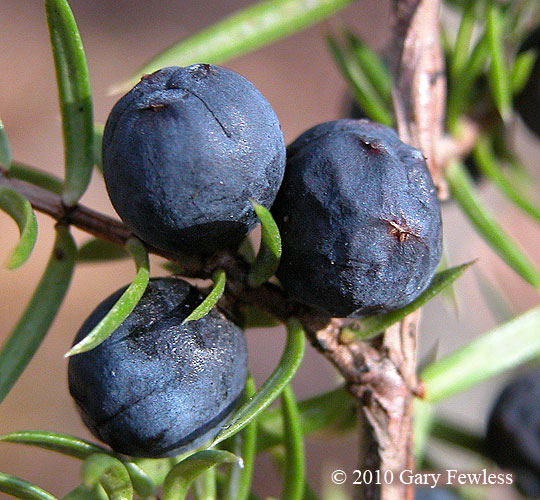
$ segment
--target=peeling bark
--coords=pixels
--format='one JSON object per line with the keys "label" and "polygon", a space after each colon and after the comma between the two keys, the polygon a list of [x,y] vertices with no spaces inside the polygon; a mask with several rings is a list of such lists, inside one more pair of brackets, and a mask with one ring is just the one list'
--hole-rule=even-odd
{"label": "peeling bark", "polygon": [[402,140],[418,148],[424,153],[431,174],[441,198],[447,198],[447,190],[442,173],[442,165],[438,153],[438,144],[443,133],[446,91],[446,83],[444,69],[444,60],[440,43],[439,14],[440,6],[439,0],[394,0],[394,7],[396,18],[392,48],[392,58],[394,62],[395,84],[393,96],[399,134]]}

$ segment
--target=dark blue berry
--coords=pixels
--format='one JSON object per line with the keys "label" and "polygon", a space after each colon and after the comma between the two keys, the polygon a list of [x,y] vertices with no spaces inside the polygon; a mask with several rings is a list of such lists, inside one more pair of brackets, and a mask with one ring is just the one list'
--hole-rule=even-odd
{"label": "dark blue berry", "polygon": [[[151,279],[144,296],[130,315],[110,337],[95,349],[70,358],[68,371],[70,391],[78,406],[84,422],[94,435],[120,453],[133,456],[150,457],[168,456],[191,450],[215,436],[232,413],[242,393],[247,373],[247,354],[244,334],[238,327],[214,310],[202,318],[182,325],[182,321],[202,300],[196,289],[184,281],[172,278]],[[126,288],[116,292],[100,304],[85,322],[75,338],[75,343],[81,340],[107,313]]]}
{"label": "dark blue berry", "polygon": [[413,300],[428,286],[441,257],[441,217],[435,189],[421,151],[402,143],[391,128],[366,120],[345,119],[317,125],[300,136],[287,150],[288,160],[284,179],[272,211],[281,232],[283,252],[277,275],[283,286],[294,299],[338,317],[354,316],[400,308]]}
{"label": "dark blue berry", "polygon": [[540,498],[540,371],[538,369],[517,377],[507,384],[497,399],[492,409],[488,422],[486,438],[486,447],[489,455],[497,464],[513,473],[516,485],[522,493],[531,498]]}
{"label": "dark blue berry", "polygon": [[234,72],[214,65],[198,64],[187,67],[168,67],[146,76],[115,105],[106,124],[103,141],[103,172],[109,196],[120,217],[141,239],[154,246],[171,252],[210,253],[225,247],[238,244],[258,221],[250,203],[250,198],[269,208],[273,202],[282,179],[285,165],[285,148],[279,122],[269,103],[248,80]]}

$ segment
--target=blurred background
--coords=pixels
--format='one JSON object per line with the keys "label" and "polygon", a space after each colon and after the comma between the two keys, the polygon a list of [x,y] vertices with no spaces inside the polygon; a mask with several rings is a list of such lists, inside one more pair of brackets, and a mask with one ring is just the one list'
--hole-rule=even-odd
{"label": "blurred background", "polygon": [[[117,98],[108,94],[108,87],[126,78],[164,48],[247,5],[249,1],[231,0],[186,1],[178,0],[70,0],[88,56],[96,123],[103,123]],[[63,152],[54,69],[43,5],[40,0],[2,0],[0,7],[0,112],[16,159],[61,176],[63,171]],[[67,390],[66,373],[67,361],[63,357],[81,323],[102,299],[134,278],[132,262],[119,263],[78,266],[64,305],[41,348],[0,409],[0,433],[28,429],[44,429],[91,438],[82,425]],[[225,64],[253,82],[270,102],[279,116],[287,144],[314,124],[345,116],[346,86],[329,55],[324,41],[325,25],[315,27]],[[478,273],[497,284],[512,314],[521,313],[539,302],[536,293],[490,251],[469,226],[451,201],[443,204],[445,240],[450,266],[479,257],[479,262],[457,282],[458,313],[440,297],[432,301],[424,309],[419,350],[421,357],[436,348],[440,357],[500,321],[487,309],[478,286]],[[30,262],[13,273],[0,266],[0,343],[7,337],[28,301],[42,273],[53,243],[53,221],[38,213],[40,236]],[[78,483],[79,461],[20,445],[0,444],[0,471],[16,474],[62,497]],[[355,433],[336,437],[311,437],[307,440],[309,481],[316,490],[329,483],[330,471],[337,468],[352,472],[357,458]],[[331,21],[348,25],[375,48],[384,47],[389,31],[389,1],[358,0]],[[500,377],[439,405],[446,415],[475,430],[483,431],[486,412],[502,382]],[[482,186],[482,195],[504,226],[519,241],[527,253],[540,262],[540,230],[505,201],[490,186]],[[285,339],[281,329],[257,330],[248,331],[251,370],[259,384],[271,372],[280,354]],[[306,358],[293,384],[299,398],[308,397],[335,386],[340,380],[331,366],[308,346]],[[525,164],[540,178],[540,147],[518,123],[514,137]],[[279,496],[278,478],[268,457],[262,457],[255,478],[255,493]],[[94,175],[91,186],[81,202],[107,214],[114,215],[100,175]],[[0,263],[4,262],[19,236],[11,218],[0,212]],[[442,460],[464,469],[472,467],[462,456],[443,453]],[[512,498],[510,491],[494,491],[490,498]],[[156,257],[152,275],[164,274]],[[77,241],[84,242],[89,237],[76,231]]]}

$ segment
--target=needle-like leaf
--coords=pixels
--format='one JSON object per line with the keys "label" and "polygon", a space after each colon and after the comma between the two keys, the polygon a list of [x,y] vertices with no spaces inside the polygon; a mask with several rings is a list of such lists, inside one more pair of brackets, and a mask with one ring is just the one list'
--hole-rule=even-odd
{"label": "needle-like leaf", "polygon": [[441,400],[466,389],[480,382],[518,365],[540,354],[540,307],[537,307],[501,325],[425,368],[421,375],[425,390],[425,399],[432,402]]}
{"label": "needle-like leaf", "polygon": [[327,38],[328,45],[338,67],[349,84],[354,96],[362,110],[372,119],[391,127],[393,123],[392,115],[383,99],[374,87],[353,54],[339,44],[336,38],[330,35]]}
{"label": "needle-like leaf", "polygon": [[76,250],[75,243],[67,227],[62,225],[57,225],[57,234],[53,251],[46,268],[45,272],[34,293],[23,315],[2,347],[0,354],[0,402],[4,398],[28,364],[40,345],[55,317],[62,302],[70,282],[74,265]]}
{"label": "needle-like leaf", "polygon": [[452,79],[456,79],[466,66],[469,55],[471,41],[476,19],[475,12],[476,6],[476,2],[467,2],[463,10],[460,25],[458,31],[454,48],[451,59],[450,68],[450,72]]}
{"label": "needle-like leaf", "polygon": [[35,485],[15,476],[4,473],[0,473],[0,491],[21,499],[24,500],[56,500],[56,497]]}
{"label": "needle-like leaf", "polygon": [[11,149],[9,141],[2,121],[0,119],[0,165],[4,167],[5,169],[9,170],[12,160]]}
{"label": "needle-like leaf", "polygon": [[96,238],[94,238],[89,240],[79,248],[77,256],[77,261],[87,263],[108,261],[121,259],[129,257],[129,253],[122,247],[116,244]]}
{"label": "needle-like leaf", "polygon": [[109,500],[107,494],[100,485],[94,487],[90,487],[83,484],[78,486],[62,498],[62,500]]}
{"label": "needle-like leaf", "polygon": [[92,330],[88,335],[69,350],[65,355],[67,357],[89,351],[96,347],[108,338],[121,324],[134,309],[143,295],[149,282],[149,265],[148,254],[142,242],[133,236],[126,244],[127,249],[133,257],[137,268],[137,274],[134,280],[124,292],[115,304],[105,316]]}
{"label": "needle-like leaf", "polygon": [[304,491],[305,473],[304,447],[302,429],[299,412],[294,394],[290,385],[286,385],[281,393],[282,411],[284,426],[285,462],[285,474],[283,491],[281,496],[282,500],[302,500]]}
{"label": "needle-like leaf", "polygon": [[[344,387],[338,388],[298,402],[298,407],[304,436],[319,431],[336,432],[351,430],[354,426],[357,416],[357,406],[354,400]],[[257,419],[259,430],[257,442],[257,451],[261,452],[283,443],[283,424],[279,408],[272,407],[263,412]]]}
{"label": "needle-like leaf", "polygon": [[483,437],[472,431],[458,424],[440,416],[435,416],[431,424],[431,437],[432,437],[463,449],[469,451],[482,455],[485,454],[484,440]]}
{"label": "needle-like leaf", "polygon": [[500,114],[505,122],[511,117],[512,103],[510,72],[505,59],[505,54],[503,38],[504,36],[504,18],[497,2],[491,2],[488,7],[487,17],[486,32],[487,42],[491,57],[491,63],[488,75],[492,89],[493,97]]}
{"label": "needle-like leaf", "polygon": [[94,159],[93,143],[94,137],[93,112],[91,94],[87,64],[81,39],[74,17],[67,0],[45,0],[45,5],[55,63],[63,128],[65,155],[65,182],[62,199],[66,206],[71,207],[75,205],[85,191],[90,181]]}
{"label": "needle-like leaf", "polygon": [[151,73],[163,67],[175,65],[185,66],[199,62],[219,63],[252,51],[323,20],[348,5],[353,0],[267,0],[248,7],[182,41],[160,54],[137,72],[136,76],[116,86],[112,91],[118,93],[127,91],[138,81],[141,75]]}
{"label": "needle-like leaf", "polygon": [[207,315],[210,311],[217,303],[221,297],[225,289],[226,281],[226,274],[224,270],[217,270],[214,274],[213,278],[214,282],[214,286],[210,293],[205,298],[184,320],[183,323],[184,324],[190,321],[197,320]]}
{"label": "needle-like leaf", "polygon": [[518,94],[525,87],[538,56],[537,52],[534,50],[528,50],[528,51],[518,54],[515,59],[511,74],[511,86],[513,94]]}
{"label": "needle-like leaf", "polygon": [[22,195],[16,191],[5,186],[0,186],[0,209],[10,215],[18,225],[20,234],[20,238],[18,243],[8,260],[7,267],[10,269],[15,269],[23,265],[29,258],[35,245],[37,238],[38,227],[35,215],[32,207],[29,201]]}
{"label": "needle-like leaf", "polygon": [[386,313],[370,316],[354,321],[350,326],[343,329],[341,334],[345,339],[349,336],[365,339],[370,338],[382,332],[392,325],[400,321],[414,311],[422,306],[447,287],[451,285],[473,262],[469,262],[443,271],[436,274],[428,288],[416,299],[406,306],[400,309]]}
{"label": "needle-like leaf", "polygon": [[252,263],[248,277],[248,284],[252,287],[258,287],[274,275],[279,265],[282,251],[281,237],[277,225],[268,209],[252,200],[250,201],[261,223],[261,239],[260,248],[254,262]]}
{"label": "needle-like leaf", "polygon": [[127,470],[120,460],[107,454],[101,454],[97,453],[90,456],[84,460],[82,470],[82,475],[85,486],[92,487],[100,484],[107,494],[110,500],[133,500],[133,487]]}
{"label": "needle-like leaf", "polygon": [[174,466],[167,476],[163,486],[163,500],[184,500],[191,485],[196,478],[205,471],[212,467],[224,462],[234,463],[241,459],[235,455],[226,451],[216,450],[204,450],[191,455]]}
{"label": "needle-like leaf", "polygon": [[379,94],[385,103],[389,103],[391,99],[392,78],[390,72],[385,64],[378,54],[374,51],[365,43],[348,30],[345,33],[346,38],[359,65],[369,80],[372,86]]}
{"label": "needle-like leaf", "polygon": [[474,158],[481,172],[488,178],[494,182],[507,198],[540,224],[540,207],[531,200],[512,182],[508,179],[495,156],[490,138],[486,136],[481,136],[477,142],[474,151]]}
{"label": "needle-like leaf", "polygon": [[452,160],[445,172],[446,178],[452,194],[478,232],[499,256],[524,279],[536,288],[540,288],[540,272],[514,241],[498,223],[477,196],[473,183],[461,162]]}
{"label": "needle-like leaf", "polygon": [[[256,454],[257,426],[258,421],[253,421],[242,430],[234,436],[234,450],[235,454],[242,457],[243,464],[235,464],[231,467],[231,471],[226,491],[225,500],[248,500],[249,498]],[[250,375],[247,380],[244,395],[244,400],[247,401],[255,395],[256,389],[254,381]]]}
{"label": "needle-like leaf", "polygon": [[[0,436],[0,441],[30,445],[49,450],[83,460],[94,454],[106,454],[114,456],[114,453],[98,445],[70,435],[44,431],[19,431]],[[156,493],[154,484],[150,478],[145,472],[137,463],[129,461],[124,461],[123,463],[129,474],[134,488],[142,498],[153,497]]]}
{"label": "needle-like leaf", "polygon": [[272,403],[280,394],[283,389],[290,381],[293,377],[301,363],[303,357],[305,344],[304,332],[300,323],[295,318],[288,321],[288,331],[287,344],[281,359],[278,365],[253,398],[242,405],[236,412],[229,423],[217,436],[214,441],[213,446],[232,436],[242,429]]}
{"label": "needle-like leaf", "polygon": [[20,431],[14,432],[0,436],[0,441],[30,445],[60,453],[69,456],[80,459],[84,459],[93,454],[98,453],[109,453],[105,448],[95,444],[70,435],[56,433],[45,431],[31,431]]}
{"label": "needle-like leaf", "polygon": [[19,179],[43,188],[56,194],[61,194],[63,189],[64,184],[61,179],[47,172],[23,164],[18,162],[13,162],[8,173],[8,177]]}

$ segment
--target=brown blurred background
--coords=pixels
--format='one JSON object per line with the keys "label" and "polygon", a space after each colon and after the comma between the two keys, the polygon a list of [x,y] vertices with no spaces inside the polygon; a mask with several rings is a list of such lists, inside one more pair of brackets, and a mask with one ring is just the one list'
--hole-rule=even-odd
{"label": "brown blurred background", "polygon": [[[103,123],[116,99],[106,94],[109,87],[128,76],[164,48],[250,3],[238,0],[215,0],[203,3],[178,0],[91,0],[70,0],[86,49],[93,91],[96,123]],[[43,6],[40,0],[2,0],[0,7],[0,114],[10,139],[14,158],[62,176],[63,155],[55,76]],[[0,433],[26,429],[42,429],[90,437],[80,422],[67,390],[65,353],[76,331],[98,302],[134,277],[131,262],[77,266],[68,296],[50,332],[33,361],[0,408]],[[345,86],[324,45],[324,27],[318,26],[225,64],[253,82],[269,100],[280,118],[287,143],[314,124],[343,116]],[[437,345],[440,356],[497,323],[484,304],[473,272],[469,271],[458,283],[459,317],[439,297],[425,308],[421,330],[420,355]],[[514,313],[522,312],[539,302],[535,293],[490,252],[469,227],[452,203],[444,204],[445,241],[451,265],[480,257],[476,268],[499,284]],[[0,471],[15,474],[33,482],[61,497],[78,483],[79,461],[20,445],[0,444]],[[53,239],[53,221],[38,214],[39,241],[30,261],[16,273],[0,268],[0,342],[7,337],[27,303],[47,261]],[[317,490],[329,480],[329,470],[336,468],[352,471],[356,463],[355,435],[329,439],[309,438],[308,443],[310,481]],[[388,32],[389,8],[386,1],[358,0],[331,22],[350,25],[377,49],[384,45]],[[440,408],[460,422],[482,430],[485,412],[500,384],[499,378],[444,403]],[[540,231],[489,187],[482,194],[508,230],[539,263]],[[285,336],[278,328],[270,331],[254,330],[249,332],[250,368],[259,383],[270,373],[280,354]],[[337,384],[338,378],[332,367],[308,347],[306,359],[294,384],[298,397],[307,397]],[[255,479],[257,494],[278,496],[280,489],[268,457],[263,457]],[[95,175],[82,203],[113,215],[100,175]],[[15,224],[0,212],[0,262],[4,262],[18,238]],[[527,133],[519,128],[516,139],[527,163],[538,174],[539,145],[532,144]],[[154,260],[153,275],[160,275],[159,259]],[[83,242],[88,236],[76,231],[77,241]]]}

